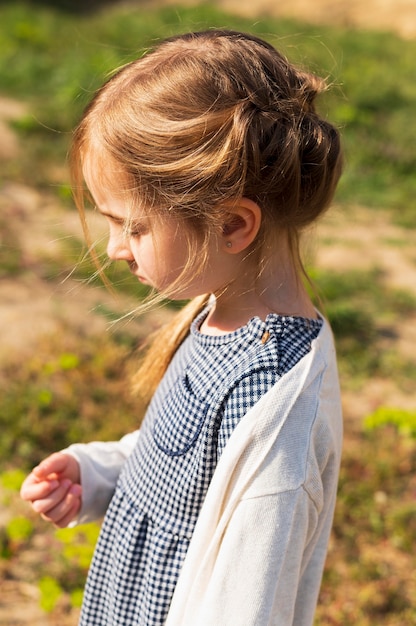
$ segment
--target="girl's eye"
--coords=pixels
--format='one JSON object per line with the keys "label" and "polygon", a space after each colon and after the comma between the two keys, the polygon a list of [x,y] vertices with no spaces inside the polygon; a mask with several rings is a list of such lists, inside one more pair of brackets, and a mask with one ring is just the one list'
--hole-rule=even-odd
{"label": "girl's eye", "polygon": [[127,220],[111,215],[105,215],[110,223],[118,227],[122,230],[124,236],[128,238],[141,237],[149,232],[149,226],[146,222],[142,221],[136,221],[138,222]]}
{"label": "girl's eye", "polygon": [[127,233],[128,236],[133,238],[142,236],[148,233],[149,231],[148,227],[144,224],[134,224],[134,223],[128,228]]}

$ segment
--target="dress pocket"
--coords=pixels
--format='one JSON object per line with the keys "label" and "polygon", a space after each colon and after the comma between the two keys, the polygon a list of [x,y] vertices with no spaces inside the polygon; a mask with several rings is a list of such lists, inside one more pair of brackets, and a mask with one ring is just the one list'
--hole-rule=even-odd
{"label": "dress pocket", "polygon": [[153,427],[153,436],[156,444],[162,451],[171,456],[179,456],[186,453],[196,441],[201,431],[207,413],[208,403],[197,398],[191,391],[186,383],[186,379],[181,378],[167,395],[156,417]]}

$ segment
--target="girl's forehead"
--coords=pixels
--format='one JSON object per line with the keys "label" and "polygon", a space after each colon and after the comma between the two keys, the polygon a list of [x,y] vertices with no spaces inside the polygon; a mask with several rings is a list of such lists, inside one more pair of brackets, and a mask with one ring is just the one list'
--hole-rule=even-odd
{"label": "girl's forehead", "polygon": [[92,154],[87,154],[82,159],[82,170],[84,179],[89,190],[97,203],[109,196],[125,200],[129,198],[132,199],[133,193],[126,174],[118,164],[112,159],[101,156],[97,158]]}
{"label": "girl's forehead", "polygon": [[107,161],[102,158],[95,159],[90,155],[82,160],[82,169],[85,182],[95,204],[100,211],[108,212],[109,207],[112,207],[110,213],[116,213],[126,219],[151,218],[157,221],[159,218],[159,214],[153,207],[145,205],[140,199],[140,195],[138,191],[134,186],[133,182],[121,168],[111,158]]}

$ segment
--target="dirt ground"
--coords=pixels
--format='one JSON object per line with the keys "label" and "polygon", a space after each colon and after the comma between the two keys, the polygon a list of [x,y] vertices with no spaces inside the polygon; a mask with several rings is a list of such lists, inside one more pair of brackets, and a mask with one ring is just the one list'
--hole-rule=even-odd
{"label": "dirt ground", "polygon": [[[269,16],[277,16],[292,17],[318,24],[336,24],[366,29],[393,30],[401,36],[407,38],[412,38],[416,36],[416,4],[414,0],[215,0],[211,2],[232,13],[241,14],[245,16],[261,18]],[[161,3],[175,5],[179,4],[183,5],[194,6],[198,4],[198,0],[183,0],[179,3],[175,0],[156,0]]]}
{"label": "dirt ground", "polygon": [[[64,281],[47,281],[36,270],[39,258],[46,251],[51,254],[64,236],[81,234],[76,215],[63,209],[54,201],[28,186],[6,183],[0,190],[0,208],[2,215],[13,221],[24,249],[25,263],[30,271],[19,280],[5,277],[0,280],[0,363],[10,351],[26,353],[39,335],[55,331],[63,320],[75,329],[88,327],[91,332],[106,332],[106,322],[93,312],[98,300],[97,291],[68,279]],[[315,259],[317,266],[343,268],[376,266],[384,269],[389,285],[416,291],[416,273],[415,252],[408,239],[408,233],[397,226],[392,226],[387,215],[357,207],[353,221],[336,208],[317,229]],[[220,7],[233,12],[261,18],[271,14],[297,17],[317,23],[330,22],[362,28],[392,29],[404,37],[416,37],[416,0],[244,0],[218,0]],[[76,614],[67,614],[64,606],[58,621],[54,621],[40,610],[38,590],[24,580],[24,574],[16,573],[16,580],[1,580],[0,626],[70,626],[76,623]],[[383,382],[375,380],[368,384],[364,395],[345,394],[344,402],[349,418],[355,419],[373,410],[378,403],[405,406],[410,402],[398,389]],[[22,148],[8,123],[14,118],[20,117],[25,110],[25,105],[5,97],[0,97],[0,161],[17,156]],[[415,319],[411,319],[403,322],[398,341],[401,351],[408,358],[415,359],[416,331]],[[129,310],[128,301],[119,300],[120,311]],[[0,523],[7,518],[7,511],[0,506]],[[192,0],[183,0],[182,4],[198,4]],[[7,245],[3,238],[0,232],[0,245]],[[103,295],[100,291],[99,298],[102,303]],[[148,319],[137,324],[150,323]]]}
{"label": "dirt ground", "polygon": [[[105,326],[103,319],[92,313],[97,302],[96,292],[70,280],[47,282],[33,273],[19,281],[3,278],[0,282],[0,355],[10,350],[27,349],[40,333],[55,330],[62,320],[75,326],[84,324],[87,318],[92,331],[101,332]],[[291,16],[317,23],[330,22],[362,28],[383,28],[392,30],[406,37],[416,37],[416,0],[410,0],[282,0],[211,0],[227,11],[258,17],[273,15]],[[323,248],[319,254],[319,261],[330,266],[365,262],[384,267],[394,285],[405,288],[416,285],[413,274],[415,268],[410,259],[411,252],[385,243],[401,236],[406,242],[406,232],[400,233],[389,224],[387,216],[377,215],[378,227],[374,229],[374,213],[360,210],[359,227],[355,219],[353,228],[348,222],[340,226],[337,221],[345,219],[341,216],[324,221],[318,234],[338,244]],[[0,191],[0,210],[13,222],[25,249],[25,261],[29,268],[36,266],[39,255],[45,252],[51,256],[63,237],[81,234],[77,216],[57,206],[49,197],[41,196],[36,190],[24,185],[5,183]],[[6,159],[18,157],[21,147],[9,123],[27,112],[27,105],[0,94],[0,163]],[[365,254],[350,254],[348,236],[356,248],[361,244]],[[175,0],[155,0],[152,4],[180,4]],[[199,0],[181,0],[180,5],[197,5]],[[27,323],[27,306],[30,301],[32,324]],[[122,309],[128,304],[121,299],[117,305],[111,300],[111,306],[118,306]],[[408,350],[409,342],[403,341],[403,350]],[[26,224],[24,230],[19,226],[22,221]],[[0,245],[6,245],[3,241],[0,232]],[[342,239],[337,235],[342,231]]]}

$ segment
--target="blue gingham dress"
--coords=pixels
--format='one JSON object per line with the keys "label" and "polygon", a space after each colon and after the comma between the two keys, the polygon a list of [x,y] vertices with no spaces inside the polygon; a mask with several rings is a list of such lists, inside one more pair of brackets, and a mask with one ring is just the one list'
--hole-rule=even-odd
{"label": "blue gingham dress", "polygon": [[80,626],[161,626],[165,621],[174,590],[202,504],[218,460],[233,430],[243,416],[276,381],[310,350],[311,341],[319,332],[322,321],[269,314],[265,321],[254,318],[245,326],[225,336],[207,336],[198,331],[206,310],[193,322],[189,335],[175,355],[150,405],[141,429],[137,445],[123,469],[104,521],[87,581],[80,621]]}

